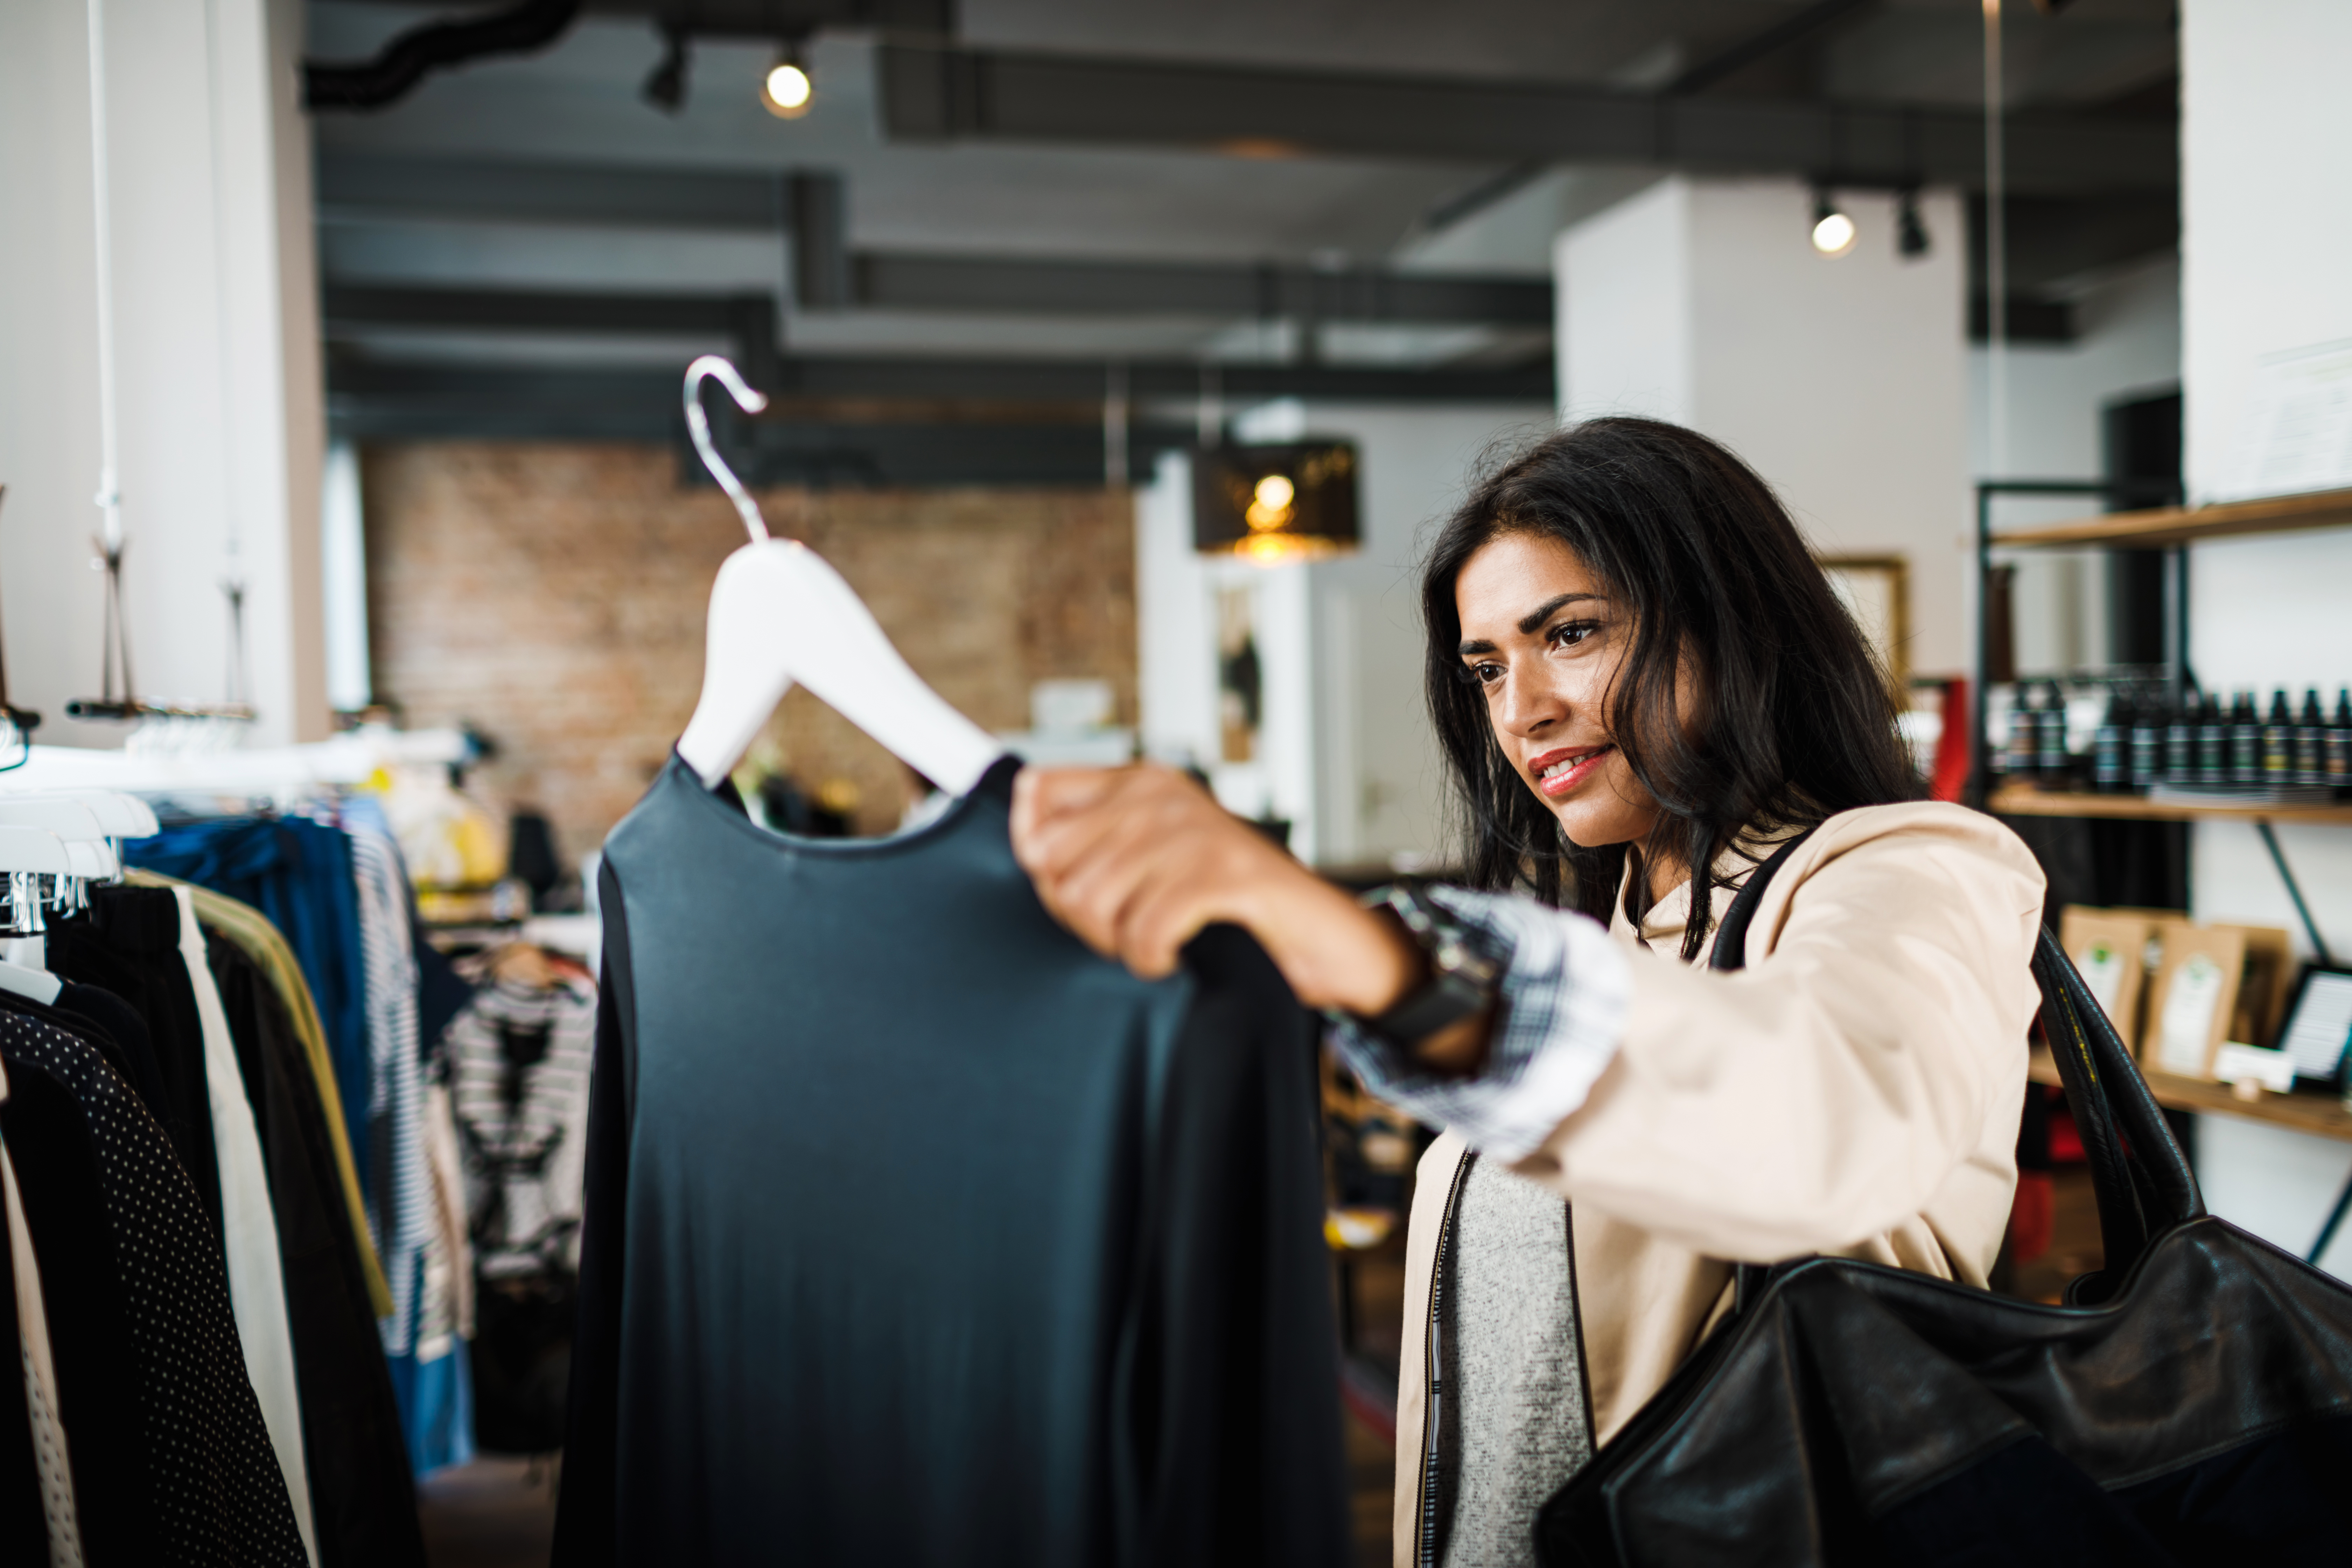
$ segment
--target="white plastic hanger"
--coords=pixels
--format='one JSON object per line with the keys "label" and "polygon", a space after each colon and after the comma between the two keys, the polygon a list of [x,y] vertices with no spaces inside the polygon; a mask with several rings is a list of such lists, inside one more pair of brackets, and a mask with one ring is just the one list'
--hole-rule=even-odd
{"label": "white plastic hanger", "polygon": [[717,378],[745,410],[758,412],[767,401],[721,356],[707,355],[694,361],[686,373],[684,401],[689,432],[697,451],[740,514],[753,541],[722,563],[714,586],[708,626],[705,679],[696,710],[677,747],[706,785],[715,785],[732,770],[795,680],[948,794],[967,794],[1005,750],[1000,742],[947,703],[908,667],[856,595],[828,563],[799,542],[772,539],[755,502],[712,445],[699,395],[701,381]]}
{"label": "white plastic hanger", "polygon": [[56,1001],[63,984],[40,967],[45,959],[40,878],[75,874],[67,845],[53,833],[37,826],[0,826],[0,873],[5,873],[15,925],[0,942],[0,986],[46,1005]]}

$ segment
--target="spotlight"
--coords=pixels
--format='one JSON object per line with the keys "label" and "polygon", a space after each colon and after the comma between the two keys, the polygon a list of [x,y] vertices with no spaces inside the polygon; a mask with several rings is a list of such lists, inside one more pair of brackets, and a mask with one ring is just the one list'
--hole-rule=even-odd
{"label": "spotlight", "polygon": [[1853,247],[1857,236],[1853,219],[1838,208],[1827,192],[1817,195],[1811,237],[1813,247],[1824,257],[1836,258],[1845,256]]}
{"label": "spotlight", "polygon": [[780,47],[776,59],[764,76],[760,99],[769,112],[782,119],[797,119],[808,113],[813,99],[813,83],[796,44],[788,41]]}
{"label": "spotlight", "polygon": [[1906,189],[1900,194],[1897,216],[1897,247],[1900,255],[1908,259],[1926,256],[1930,250],[1930,237],[1920,218],[1917,209],[1916,189]]}
{"label": "spotlight", "polygon": [[675,114],[680,108],[686,96],[688,62],[687,36],[682,30],[666,27],[662,31],[665,47],[663,57],[643,84],[641,93],[646,100],[666,112]]}

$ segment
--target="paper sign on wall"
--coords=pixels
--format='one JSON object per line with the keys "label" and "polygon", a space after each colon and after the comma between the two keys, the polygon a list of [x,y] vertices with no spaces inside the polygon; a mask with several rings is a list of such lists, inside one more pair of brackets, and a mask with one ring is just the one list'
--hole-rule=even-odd
{"label": "paper sign on wall", "polygon": [[2227,500],[2305,493],[2352,487],[2352,342],[2339,342],[2266,355],[2259,361],[2237,425],[2233,444],[2212,500]]}

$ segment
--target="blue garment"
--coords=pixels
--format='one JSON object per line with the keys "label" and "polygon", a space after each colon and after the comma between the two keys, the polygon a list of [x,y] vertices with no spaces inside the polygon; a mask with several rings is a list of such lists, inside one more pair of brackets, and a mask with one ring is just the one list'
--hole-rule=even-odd
{"label": "blue garment", "polygon": [[[323,1025],[352,1149],[368,1150],[370,1054],[357,902],[349,840],[343,831],[301,816],[269,819],[235,818],[172,825],[152,837],[125,843],[125,861],[218,891],[258,908],[285,937],[312,992]],[[360,1173],[364,1190],[373,1177],[362,1162]]]}
{"label": "blue garment", "polygon": [[467,1346],[465,1341],[455,1341],[447,1352],[429,1361],[411,1355],[390,1356],[387,1360],[407,1442],[412,1469],[419,1478],[446,1466],[467,1463],[476,1457],[472,1384]]}

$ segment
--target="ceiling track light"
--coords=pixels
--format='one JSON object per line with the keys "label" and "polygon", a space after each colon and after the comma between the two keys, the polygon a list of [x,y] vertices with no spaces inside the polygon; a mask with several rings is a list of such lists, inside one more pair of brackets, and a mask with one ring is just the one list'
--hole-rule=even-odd
{"label": "ceiling track light", "polygon": [[1813,247],[1822,256],[1832,258],[1844,257],[1853,248],[1857,232],[1853,220],[1838,206],[1829,192],[1823,189],[1816,191],[1812,226],[1811,237]]}
{"label": "ceiling track light", "polygon": [[689,60],[688,34],[681,28],[665,26],[660,29],[664,44],[664,55],[642,84],[641,97],[666,113],[676,114],[683,105],[687,92]]}
{"label": "ceiling track light", "polygon": [[1905,187],[1899,194],[1897,212],[1897,251],[1903,258],[1915,259],[1928,255],[1931,247],[1930,237],[1920,217],[1917,207],[1917,188]]}
{"label": "ceiling track light", "polygon": [[789,37],[781,43],[774,61],[763,77],[760,96],[762,106],[772,115],[788,120],[803,117],[813,105],[814,83],[803,58],[800,39]]}

